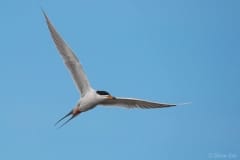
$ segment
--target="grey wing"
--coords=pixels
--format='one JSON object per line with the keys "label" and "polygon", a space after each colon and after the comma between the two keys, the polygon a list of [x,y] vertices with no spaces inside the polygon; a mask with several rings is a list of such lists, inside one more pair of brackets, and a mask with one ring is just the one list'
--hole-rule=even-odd
{"label": "grey wing", "polygon": [[143,108],[147,109],[154,108],[160,108],[167,107],[176,106],[176,104],[170,104],[164,103],[152,102],[138,99],[128,98],[117,98],[113,99],[110,99],[106,100],[100,104],[105,105],[107,105],[120,106],[128,108]]}
{"label": "grey wing", "polygon": [[75,54],[73,52],[67,45],[55,29],[54,27],[47,16],[43,10],[43,13],[44,15],[49,29],[54,42],[63,59],[71,74],[73,79],[81,94],[83,97],[90,88],[90,85],[88,80],[83,70],[83,68]]}

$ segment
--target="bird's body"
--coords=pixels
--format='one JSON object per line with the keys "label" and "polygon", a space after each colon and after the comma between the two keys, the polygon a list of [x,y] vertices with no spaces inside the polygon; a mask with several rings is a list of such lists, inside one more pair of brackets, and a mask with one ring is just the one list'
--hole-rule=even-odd
{"label": "bird's body", "polygon": [[79,110],[82,112],[84,112],[94,108],[94,107],[104,101],[104,98],[98,95],[94,89],[92,89],[88,92],[82,97],[81,98],[78,104]]}
{"label": "bird's body", "polygon": [[120,106],[128,108],[160,108],[167,107],[176,106],[176,104],[172,104],[153,102],[138,99],[132,98],[127,98],[113,97],[112,95],[105,91],[99,91],[92,88],[84,72],[83,68],[78,59],[71,49],[68,46],[57,32],[51,23],[44,11],[43,11],[49,30],[57,48],[71,74],[74,81],[81,95],[80,99],[77,104],[69,113],[59,120],[56,124],[57,124],[64,119],[69,116],[71,116],[71,118],[69,119],[60,126],[62,126],[81,113],[89,110],[92,109],[98,105],[113,106]]}

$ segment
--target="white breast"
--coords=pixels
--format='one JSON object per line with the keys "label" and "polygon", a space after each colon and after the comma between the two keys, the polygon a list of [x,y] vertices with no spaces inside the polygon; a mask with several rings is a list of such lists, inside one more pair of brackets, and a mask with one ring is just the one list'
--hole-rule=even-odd
{"label": "white breast", "polygon": [[88,92],[85,96],[80,99],[79,106],[77,107],[79,107],[81,112],[84,112],[88,110],[92,109],[98,105],[103,99],[98,95],[97,95],[95,90],[92,90]]}

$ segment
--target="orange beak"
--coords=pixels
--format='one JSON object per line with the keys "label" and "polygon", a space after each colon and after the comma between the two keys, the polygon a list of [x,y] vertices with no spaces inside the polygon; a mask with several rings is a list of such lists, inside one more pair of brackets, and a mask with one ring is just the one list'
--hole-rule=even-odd
{"label": "orange beak", "polygon": [[110,95],[109,94],[107,98],[113,100],[117,98],[115,97]]}

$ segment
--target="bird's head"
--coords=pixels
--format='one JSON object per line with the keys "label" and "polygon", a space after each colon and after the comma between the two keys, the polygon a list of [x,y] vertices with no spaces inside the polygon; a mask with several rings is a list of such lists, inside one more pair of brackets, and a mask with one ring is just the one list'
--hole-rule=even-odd
{"label": "bird's head", "polygon": [[109,92],[105,91],[96,91],[97,94],[105,99],[116,99],[116,97],[112,96]]}

